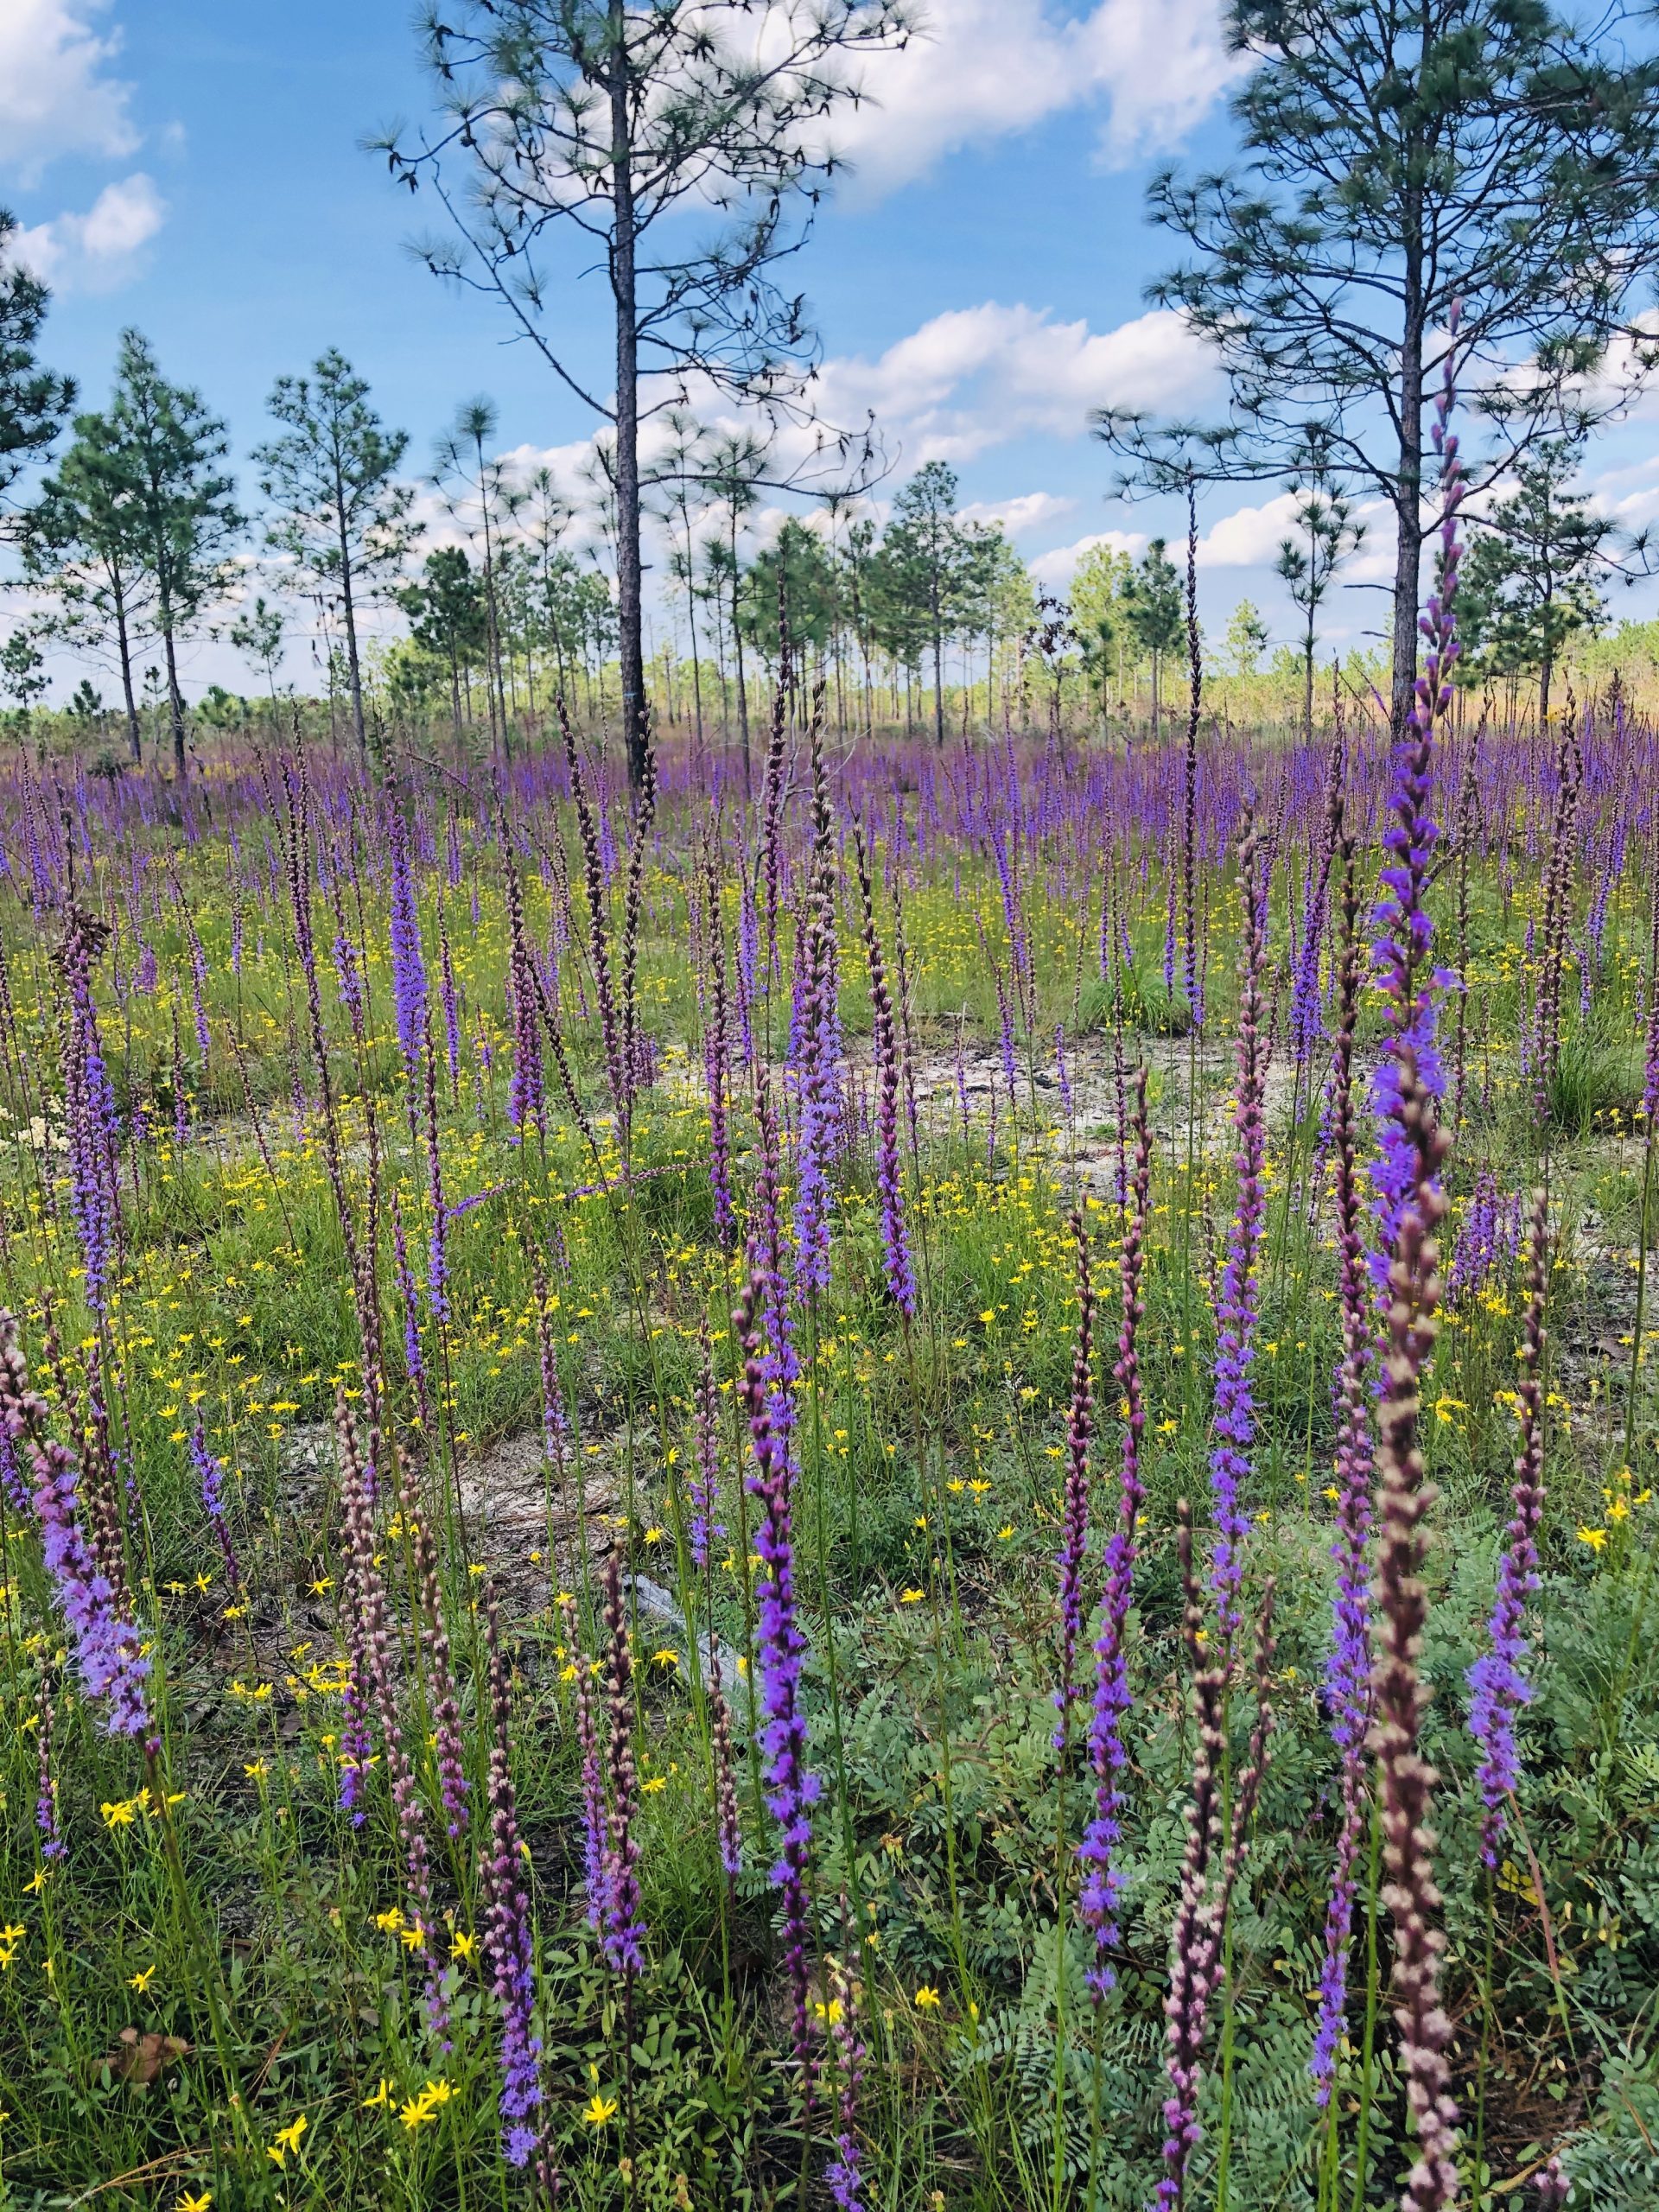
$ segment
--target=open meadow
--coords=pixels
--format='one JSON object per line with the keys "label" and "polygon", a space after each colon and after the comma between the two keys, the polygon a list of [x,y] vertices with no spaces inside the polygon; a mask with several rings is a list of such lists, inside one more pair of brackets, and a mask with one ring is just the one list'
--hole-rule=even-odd
{"label": "open meadow", "polygon": [[[1659,2193],[1652,1389],[1643,1358],[1655,1122],[1656,741],[1614,696],[1524,732],[1433,713],[1396,752],[1365,721],[1311,747],[1210,731],[1162,745],[844,743],[783,690],[751,804],[729,760],[666,740],[633,800],[612,754],[551,728],[508,768],[400,751],[372,783],[335,754],[225,751],[191,784],[13,772],[3,830],[4,1566],[0,2149],[9,2203],[238,2205],[1020,2206],[1355,2206],[1389,2201],[1408,2164],[1407,2062],[1456,2106],[1452,2156],[1486,2202],[1548,2202],[1559,2150],[1586,2206],[1632,2206]],[[1432,1834],[1399,1852],[1396,1817],[1432,1794]]]}
{"label": "open meadow", "polygon": [[1659,7],[1637,0],[0,0],[0,2212],[1659,2212]]}

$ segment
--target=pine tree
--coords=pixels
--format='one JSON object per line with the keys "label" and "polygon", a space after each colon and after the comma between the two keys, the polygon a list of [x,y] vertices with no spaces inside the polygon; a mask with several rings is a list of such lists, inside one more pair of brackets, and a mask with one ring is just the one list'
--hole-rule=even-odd
{"label": "pine tree", "polygon": [[1339,567],[1363,542],[1366,524],[1354,516],[1351,500],[1331,485],[1331,470],[1322,448],[1316,446],[1308,454],[1299,478],[1294,518],[1298,535],[1281,540],[1274,569],[1303,619],[1304,734],[1311,741],[1313,733],[1314,667],[1319,610]]}
{"label": "pine tree", "polygon": [[282,658],[285,639],[285,626],[281,610],[259,595],[232,623],[228,632],[229,642],[263,669],[273,709],[277,702],[276,670]]}
{"label": "pine tree", "polygon": [[156,581],[145,559],[138,489],[124,435],[111,415],[88,411],[74,417],[73,442],[23,518],[21,534],[25,576],[33,586],[49,594],[54,603],[53,625],[57,634],[78,651],[113,654],[119,675],[129,753],[135,766],[142,763],[142,728],[133,675],[137,657],[156,635]]}
{"label": "pine tree", "polygon": [[453,518],[464,527],[480,553],[480,575],[486,633],[484,666],[492,749],[499,744],[504,760],[512,760],[512,743],[503,668],[501,608],[498,591],[499,574],[507,530],[521,498],[501,460],[486,451],[499,425],[494,402],[480,395],[461,404],[450,429],[438,441],[434,479]]}
{"label": "pine tree", "polygon": [[1233,46],[1254,65],[1231,100],[1243,158],[1236,170],[1190,177],[1166,168],[1150,186],[1150,213],[1187,251],[1148,291],[1214,347],[1230,393],[1230,420],[1211,435],[1109,410],[1096,418],[1138,481],[1168,489],[1185,468],[1214,480],[1293,474],[1312,426],[1326,443],[1333,483],[1381,496],[1394,512],[1393,715],[1402,724],[1414,683],[1421,548],[1433,528],[1425,425],[1450,349],[1464,386],[1488,395],[1492,451],[1471,477],[1471,493],[1503,476],[1538,436],[1586,410],[1585,372],[1601,359],[1659,257],[1659,231],[1651,220],[1659,69],[1618,51],[1617,10],[1582,35],[1541,0],[1232,0],[1227,20]]}
{"label": "pine tree", "polygon": [[175,772],[181,779],[187,771],[185,711],[177,664],[177,647],[226,594],[232,578],[231,554],[244,524],[235,503],[233,480],[220,467],[229,450],[225,424],[208,412],[196,391],[168,384],[146,340],[130,328],[122,335],[115,397],[110,414],[114,454],[132,505],[132,545],[142,573],[155,595],[155,625],[162,644]]}
{"label": "pine tree", "polygon": [[955,474],[943,461],[929,461],[899,493],[881,547],[892,588],[902,599],[909,622],[931,650],[936,743],[944,743],[943,662],[944,641],[960,630],[972,588],[969,535],[956,516],[959,485]]}
{"label": "pine tree", "polygon": [[756,556],[744,578],[739,613],[746,635],[764,658],[776,668],[780,657],[780,620],[786,625],[791,653],[803,658],[808,652],[825,652],[837,621],[837,580],[835,567],[821,537],[792,517],[785,520],[772,543]]}
{"label": "pine tree", "polygon": [[1079,643],[1085,671],[1095,688],[1103,718],[1109,710],[1109,692],[1120,675],[1125,644],[1133,642],[1124,593],[1133,565],[1128,554],[1106,543],[1089,547],[1078,561],[1069,593],[1071,624]]}
{"label": "pine tree", "polygon": [[[856,89],[846,72],[847,57],[900,41],[905,22],[893,0],[825,0],[810,10],[754,0],[460,0],[427,22],[427,58],[445,108],[442,129],[415,144],[381,140],[394,175],[414,189],[429,184],[451,219],[452,236],[420,249],[435,274],[494,297],[540,352],[558,380],[612,429],[623,728],[632,781],[642,777],[646,739],[641,587],[641,423],[665,405],[685,404],[693,378],[729,397],[799,413],[816,354],[802,297],[779,284],[779,267],[799,246],[836,162],[824,126]],[[607,276],[615,338],[609,392],[584,381],[564,347],[564,308],[555,316],[549,262],[571,232]],[[692,211],[726,213],[712,235]]]}
{"label": "pine tree", "polygon": [[414,488],[394,481],[408,443],[405,432],[386,432],[368,401],[369,386],[333,347],[319,357],[309,377],[279,377],[267,402],[270,413],[287,427],[286,434],[255,449],[263,493],[276,505],[266,529],[267,544],[291,559],[324,598],[338,606],[345,635],[353,728],[360,754],[367,756],[358,626],[360,601],[396,572],[417,532],[408,518]]}
{"label": "pine tree", "polygon": [[397,591],[397,602],[410,620],[415,642],[446,666],[449,675],[454,729],[458,741],[462,734],[461,681],[463,674],[485,652],[488,632],[483,594],[466,551],[457,545],[436,549],[425,557],[419,579]]}
{"label": "pine tree", "polygon": [[1536,675],[1541,719],[1549,714],[1553,675],[1564,646],[1573,635],[1595,632],[1605,618],[1604,583],[1617,574],[1631,582],[1649,569],[1647,541],[1623,539],[1610,517],[1599,513],[1573,484],[1583,455],[1580,441],[1544,441],[1517,470],[1517,489],[1473,519],[1477,527],[1459,571],[1459,619],[1465,645],[1460,667],[1465,681]]}
{"label": "pine tree", "polygon": [[9,247],[19,227],[13,213],[0,208],[0,506],[24,469],[48,450],[76,397],[73,380],[41,367],[35,351],[50,296],[48,288],[26,267],[10,258]]}
{"label": "pine tree", "polygon": [[1180,575],[1167,557],[1166,539],[1154,538],[1122,582],[1121,595],[1125,621],[1141,653],[1150,658],[1152,674],[1152,717],[1154,739],[1160,727],[1162,663],[1165,654],[1179,648],[1185,635],[1185,607]]}
{"label": "pine tree", "polygon": [[1268,628],[1254,602],[1245,599],[1236,603],[1224,639],[1231,673],[1241,677],[1252,677],[1258,672],[1261,658],[1268,640]]}

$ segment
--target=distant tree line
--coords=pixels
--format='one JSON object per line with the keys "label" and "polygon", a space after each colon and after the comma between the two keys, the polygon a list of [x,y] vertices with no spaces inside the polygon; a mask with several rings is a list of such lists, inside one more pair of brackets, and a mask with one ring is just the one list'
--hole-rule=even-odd
{"label": "distant tree line", "polygon": [[[950,468],[931,461],[893,492],[876,424],[830,425],[812,410],[817,345],[802,296],[783,281],[837,166],[831,124],[860,94],[859,57],[905,42],[912,22],[900,1],[458,0],[423,31],[435,120],[381,147],[392,176],[442,218],[418,251],[445,283],[488,298],[596,424],[588,480],[574,488],[502,460],[488,400],[462,405],[420,483],[354,369],[334,350],[271,390],[272,435],[253,452],[260,512],[244,512],[223,422],[129,330],[107,406],[89,410],[40,356],[48,290],[15,257],[16,221],[0,210],[0,514],[35,609],[0,642],[0,687],[17,728],[41,713],[54,645],[109,671],[127,757],[155,731],[176,774],[188,765],[183,650],[213,632],[244,653],[273,715],[302,687],[365,755],[393,720],[437,721],[507,756],[556,696],[617,732],[637,780],[654,715],[753,751],[753,685],[788,663],[802,686],[823,685],[842,729],[929,728],[936,742],[1019,725],[1158,726],[1187,645],[1185,561],[1156,537],[1135,556],[1096,540],[1062,599],[1041,588],[997,527],[964,518]],[[1358,585],[1383,593],[1377,672],[1398,724],[1412,699],[1424,558],[1435,526],[1435,395],[1458,385],[1471,542],[1462,573],[1460,680],[1553,709],[1564,662],[1590,651],[1615,583],[1649,573],[1649,547],[1596,511],[1583,486],[1586,439],[1641,386],[1658,353],[1642,309],[1659,267],[1659,54],[1622,42],[1623,11],[1581,21],[1533,0],[1230,0],[1229,35],[1251,65],[1231,97],[1236,159],[1215,172],[1159,171],[1147,207],[1178,251],[1149,292],[1212,348],[1225,404],[1209,421],[1096,410],[1126,493],[1175,496],[1192,517],[1214,486],[1274,486],[1289,502],[1274,563],[1295,622],[1269,667],[1308,732],[1321,712],[1332,594]],[[607,290],[607,373],[589,390],[565,348],[572,287],[553,273],[575,238]],[[1240,608],[1211,666],[1249,684],[1269,644],[1255,608]],[[90,675],[73,694],[82,722],[107,716]],[[199,710],[212,723],[244,711],[222,690]],[[298,641],[314,655],[305,686],[294,675]]]}

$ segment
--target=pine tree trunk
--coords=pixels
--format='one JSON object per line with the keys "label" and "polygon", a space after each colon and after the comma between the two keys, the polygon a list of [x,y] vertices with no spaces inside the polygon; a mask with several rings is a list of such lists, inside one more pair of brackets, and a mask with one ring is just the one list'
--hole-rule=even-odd
{"label": "pine tree trunk", "polygon": [[115,588],[115,604],[118,655],[130,753],[135,766],[142,766],[142,729],[133,687],[130,645],[124,597],[118,581]]}
{"label": "pine tree trunk", "polygon": [[687,531],[687,556],[688,575],[687,595],[688,626],[690,650],[695,728],[696,742],[700,749],[703,741],[703,721],[695,610],[696,600],[694,585],[691,580],[695,550],[690,531]]}
{"label": "pine tree trunk", "polygon": [[1417,663],[1418,613],[1422,537],[1421,519],[1423,332],[1419,304],[1421,278],[1418,267],[1408,256],[1407,269],[1407,306],[1402,353],[1399,431],[1400,456],[1395,493],[1396,541],[1392,616],[1391,735],[1398,743],[1412,709]]}
{"label": "pine tree trunk", "polygon": [[736,548],[736,517],[734,510],[731,537],[732,583],[731,632],[733,644],[740,731],[740,741],[745,796],[750,796],[752,789],[751,747],[739,603],[739,575]]}
{"label": "pine tree trunk", "polygon": [[639,385],[633,188],[631,158],[631,118],[622,0],[611,0],[608,14],[612,41],[609,67],[614,221],[612,261],[616,323],[616,455],[617,556],[621,717],[630,785],[637,788],[644,778],[647,741],[645,708],[638,430]]}
{"label": "pine tree trunk", "polygon": [[170,724],[175,777],[182,783],[187,774],[186,734],[183,702],[178,680],[171,609],[164,598],[161,611]]}
{"label": "pine tree trunk", "polygon": [[486,613],[486,658],[484,672],[492,751],[499,744],[504,760],[511,762],[511,740],[506,726],[505,688],[501,681],[499,633],[494,581],[494,550],[492,540],[481,437],[477,442],[478,480],[484,540],[484,576]]}
{"label": "pine tree trunk", "polygon": [[363,701],[343,486],[336,468],[336,517],[340,566],[340,582],[343,615],[346,640],[348,676],[353,730],[360,758],[366,766],[368,752]]}

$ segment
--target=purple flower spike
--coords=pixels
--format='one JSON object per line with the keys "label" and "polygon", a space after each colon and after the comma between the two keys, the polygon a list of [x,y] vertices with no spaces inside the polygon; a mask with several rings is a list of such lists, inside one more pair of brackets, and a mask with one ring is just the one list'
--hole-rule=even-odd
{"label": "purple flower spike", "polygon": [[1122,1311],[1114,1375],[1126,1407],[1117,1520],[1105,1554],[1105,1593],[1101,1630],[1094,1648],[1096,1679],[1089,1748],[1095,1782],[1095,1807],[1077,1853],[1085,1871],[1079,1902],[1080,1918],[1094,1937],[1096,1957],[1088,1981],[1097,2001],[1116,1979],[1105,1955],[1118,1940],[1116,1915],[1121,1881],[1113,1857],[1121,1839],[1124,1801],[1120,1781],[1128,1758],[1122,1728],[1131,1705],[1124,1649],[1137,1548],[1137,1524],[1146,1495],[1139,1468],[1146,1414],[1139,1370],[1138,1333],[1144,1313],[1142,1287],[1150,1199],[1151,1141],[1147,1108],[1147,1071],[1135,1071],[1134,1117],[1136,1147],[1130,1186],[1131,1206],[1121,1255]]}
{"label": "purple flower spike", "polygon": [[1060,1635],[1059,1674],[1052,1700],[1060,1717],[1052,1738],[1054,1751],[1065,1756],[1070,1710],[1078,1694],[1075,1674],[1077,1647],[1082,1632],[1084,1615],[1081,1580],[1088,1531],[1090,1449],[1094,1433],[1094,1406],[1091,1369],[1095,1297],[1090,1277],[1089,1247],[1081,1217],[1074,1212],[1071,1224],[1077,1251],[1078,1319],[1073,1360],[1071,1400],[1066,1434],[1066,1471],[1061,1510],[1061,1547],[1056,1563],[1058,1576]]}
{"label": "purple flower spike", "polygon": [[589,1927],[597,1933],[605,1926],[608,1891],[606,1852],[607,1808],[590,1664],[582,1649],[575,1599],[565,1592],[559,1599],[568,1651],[567,1663],[573,1685],[576,1740],[580,1753],[586,1916]]}
{"label": "purple flower spike", "polygon": [[537,2139],[528,2120],[543,2101],[538,2069],[543,2044],[533,2031],[534,1978],[530,1907],[522,1873],[523,1857],[511,1764],[511,1700],[508,1674],[501,1648],[498,1607],[493,1590],[486,1596],[485,1609],[489,1697],[493,1726],[486,1789],[488,1840],[479,1851],[480,1884],[484,1909],[481,1952],[501,2018],[499,2109],[503,2122],[504,2155],[516,2169],[528,2164]]}
{"label": "purple flower spike", "polygon": [[632,1745],[633,1708],[632,1659],[618,1557],[613,1551],[607,1560],[604,1615],[609,1642],[607,1691],[610,1724],[607,1758],[610,1806],[605,1865],[604,1949],[610,1966],[630,1982],[644,1970],[644,1930],[638,1872],[639,1846],[634,1827],[638,1795],[637,1772]]}
{"label": "purple flower spike", "polygon": [[64,1857],[67,1850],[60,1827],[58,1786],[52,1759],[54,1725],[54,1709],[50,1695],[43,1692],[37,1734],[37,1788],[35,1819],[41,1858],[48,1864]]}
{"label": "purple flower spike", "polygon": [[868,970],[878,1085],[876,1176],[886,1276],[889,1293],[908,1322],[917,1311],[917,1291],[905,1218],[898,1128],[898,1103],[900,1081],[897,1034],[875,918],[869,862],[860,824],[853,822],[856,862],[864,915],[864,942]]}
{"label": "purple flower spike", "polygon": [[733,1320],[746,1359],[743,1382],[755,1465],[748,1486],[764,1510],[753,1542],[763,1564],[758,1625],[762,1720],[759,1740],[766,1759],[766,1806],[781,1830],[781,1851],[770,1878],[782,1895],[786,1972],[793,1999],[793,2044],[810,2092],[812,2058],[808,2035],[810,1923],[808,1874],[812,1838],[811,1809],[819,1795],[819,1780],[807,1764],[807,1732],[801,1694],[801,1669],[807,1647],[797,1615],[791,1516],[792,1471],[788,1452],[771,1422],[757,1318],[767,1289],[759,1275],[752,1277]]}
{"label": "purple flower spike", "polygon": [[1242,1544],[1250,1525],[1240,1501],[1241,1485],[1249,1478],[1255,1419],[1251,1376],[1255,1355],[1259,1291],[1257,1268],[1265,1222],[1265,1077],[1268,1046],[1261,990],[1268,922],[1268,862],[1265,837],[1257,830],[1248,804],[1237,856],[1243,931],[1234,1116],[1237,1196],[1218,1297],[1211,1482],[1217,1536],[1211,1573],[1224,1643],[1228,1652],[1241,1620]]}
{"label": "purple flower spike", "polygon": [[150,1726],[146,1683],[151,1672],[122,1574],[118,1544],[99,1544],[98,1500],[83,1496],[83,1467],[72,1452],[48,1433],[46,1402],[31,1389],[15,1316],[0,1308],[0,1422],[15,1442],[25,1442],[34,1482],[34,1504],[41,1531],[43,1554],[75,1652],[76,1665],[87,1696],[108,1701],[105,1723],[109,1733],[146,1738]]}
{"label": "purple flower spike", "polygon": [[428,989],[419,920],[410,865],[407,828],[400,808],[393,806],[389,814],[391,872],[390,932],[396,1026],[411,1090],[416,1086]]}
{"label": "purple flower spike", "polygon": [[1337,1567],[1332,1649],[1325,1674],[1332,1736],[1340,1758],[1341,1820],[1326,1911],[1319,2018],[1311,2065],[1319,2103],[1328,2103],[1345,2016],[1357,1855],[1365,1814],[1364,1750],[1370,1714],[1371,1633],[1370,1598],[1372,1453],[1369,1413],[1374,1338],[1363,1231],[1363,1207],[1356,1152],[1353,1076],[1360,988],[1354,840],[1338,830],[1343,863],[1338,1025],[1330,1091],[1330,1135],[1336,1170],[1336,1224],[1339,1268],[1338,1300],[1343,1351],[1337,1376],[1337,1531],[1330,1549]]}
{"label": "purple flower spike", "polygon": [[199,1481],[203,1506],[212,1523],[231,1584],[239,1590],[243,1580],[226,1523],[223,1489],[223,1464],[208,1451],[203,1423],[198,1416],[188,1440],[189,1454]]}
{"label": "purple flower spike", "polygon": [[1376,1656],[1372,1681],[1372,1729],[1388,1905],[1393,1923],[1392,1985],[1402,2076],[1416,2127],[1416,2156],[1402,2196],[1402,2212],[1440,2212],[1459,2195],[1458,2116],[1447,2054],[1453,2030],[1440,1997],[1440,1966],[1446,1939],[1435,1922],[1441,1899],[1433,1876],[1432,1805],[1437,1776],[1419,1745],[1426,1698],[1420,1662],[1427,1611],[1425,1518],[1433,1498],[1420,1440],[1421,1389],[1436,1344],[1440,1230],[1447,1209],[1440,1173],[1452,1141],[1438,1115],[1443,1085],[1436,1039],[1438,974],[1430,965],[1433,931],[1424,902],[1439,833],[1432,815],[1435,728],[1450,707],[1457,644],[1454,614],[1458,563],[1457,515],[1463,488],[1456,442],[1446,429],[1453,397],[1453,351],[1450,344],[1433,439],[1444,461],[1441,590],[1422,622],[1429,646],[1413,708],[1395,749],[1375,966],[1388,1001],[1389,1033],[1373,1095],[1380,1124],[1380,1158],[1376,1165],[1379,1290],[1385,1302],[1383,1383],[1376,1410]]}
{"label": "purple flower spike", "polygon": [[838,980],[833,828],[822,747],[820,702],[813,719],[814,844],[791,1029],[791,1077],[798,1101],[794,1220],[797,1281],[806,1289],[828,1290],[830,1281],[831,1192],[828,1173],[840,1133]]}
{"label": "purple flower spike", "polygon": [[696,1467],[690,1484],[691,1518],[689,1540],[694,1562],[700,1571],[708,1567],[710,1539],[726,1535],[726,1528],[715,1518],[719,1503],[718,1404],[712,1365],[712,1349],[705,1318],[701,1326],[699,1343],[700,1359],[694,1415]]}
{"label": "purple flower spike", "polygon": [[[107,1306],[110,1268],[119,1233],[119,1190],[117,1163],[118,1122],[113,1092],[103,1053],[92,988],[92,969],[110,935],[106,925],[76,905],[69,906],[58,961],[66,984],[61,1046],[72,1213],[81,1245],[86,1304],[100,1317]],[[180,1100],[183,1094],[181,1070],[175,1072]]]}
{"label": "purple flower spike", "polygon": [[1467,1671],[1472,1694],[1468,1725],[1485,1754],[1478,1777],[1486,1812],[1480,1836],[1484,1865],[1495,1868],[1505,1819],[1505,1802],[1520,1781],[1520,1764],[1515,1717],[1532,1694],[1524,1670],[1529,1647],[1524,1630],[1526,1600],[1539,1586],[1537,1535],[1543,1506],[1543,1315],[1548,1267],[1547,1199],[1541,1189],[1535,1196],[1529,1272],[1529,1295],[1522,1343],[1518,1350],[1521,1441],[1511,1496],[1514,1509],[1499,1566],[1496,1601],[1489,1625],[1491,1648]]}
{"label": "purple flower spike", "polygon": [[858,2099],[867,2054],[860,2032],[856,2009],[857,1990],[849,1972],[838,1960],[829,1961],[826,2000],[822,2009],[838,2075],[835,2157],[824,2171],[825,2184],[839,2212],[866,2212],[861,2148],[855,2130]]}

